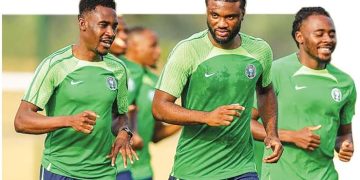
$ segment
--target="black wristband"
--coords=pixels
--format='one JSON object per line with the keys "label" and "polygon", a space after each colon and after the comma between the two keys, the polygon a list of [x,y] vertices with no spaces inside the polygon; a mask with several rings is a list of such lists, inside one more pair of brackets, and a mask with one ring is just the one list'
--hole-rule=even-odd
{"label": "black wristband", "polygon": [[132,138],[133,134],[129,128],[128,127],[124,127],[119,130],[122,131],[122,130],[125,131],[128,135],[128,137],[129,135],[131,139]]}

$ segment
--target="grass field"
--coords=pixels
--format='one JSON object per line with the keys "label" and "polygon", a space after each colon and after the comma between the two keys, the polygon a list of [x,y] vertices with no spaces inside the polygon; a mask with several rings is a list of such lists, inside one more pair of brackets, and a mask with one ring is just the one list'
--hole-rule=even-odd
{"label": "grass field", "polygon": [[[13,122],[14,117],[22,96],[24,92],[2,92],[3,98],[2,130],[3,132],[2,136],[3,144],[3,163],[2,161],[3,172],[2,179],[7,180],[35,180],[39,179],[39,171],[42,149],[43,151],[43,142],[46,135],[29,135],[16,133],[14,129]],[[152,163],[155,175],[154,176],[154,180],[162,180],[168,178],[172,165],[177,142],[179,135],[179,133],[156,144],[150,144],[150,150],[152,154]]]}

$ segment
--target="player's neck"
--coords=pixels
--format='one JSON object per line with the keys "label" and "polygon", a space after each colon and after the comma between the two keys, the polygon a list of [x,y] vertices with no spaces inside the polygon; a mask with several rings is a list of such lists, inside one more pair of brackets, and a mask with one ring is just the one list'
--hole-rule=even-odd
{"label": "player's neck", "polygon": [[81,60],[93,62],[102,61],[103,57],[93,51],[92,51],[88,49],[80,43],[81,44],[76,44],[72,46],[72,52],[73,54],[76,58]]}
{"label": "player's neck", "polygon": [[328,63],[318,61],[316,58],[311,56],[305,52],[301,51],[300,51],[296,53],[298,59],[301,64],[311,69],[317,70],[321,70],[326,68],[326,66]]}

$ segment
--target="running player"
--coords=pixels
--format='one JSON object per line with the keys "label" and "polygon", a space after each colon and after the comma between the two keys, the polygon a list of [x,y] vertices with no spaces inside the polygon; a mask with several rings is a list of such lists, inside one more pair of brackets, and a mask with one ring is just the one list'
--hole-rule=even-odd
{"label": "running player", "polygon": [[[114,179],[116,175],[115,160],[120,150],[125,166],[127,162],[126,155],[132,160],[132,155],[136,155],[130,145],[131,133],[126,125],[127,99],[127,74],[124,66],[117,58],[107,53],[113,41],[117,24],[114,0],[81,0],[79,6],[80,12],[78,18],[80,34],[78,43],[61,49],[47,57],[37,68],[34,79],[22,100],[15,118],[15,128],[17,132],[31,134],[42,134],[47,133],[43,155],[40,179],[50,180],[63,179]],[[36,112],[46,109],[46,117]],[[112,113],[119,114],[117,119],[112,120]]]}
{"label": "running player", "polygon": [[[277,108],[275,95],[271,84],[270,71],[272,60],[272,51],[268,44],[264,41],[239,32],[245,13],[246,0],[206,0],[208,30],[200,32],[181,42],[174,48],[160,77],[154,97],[153,108],[153,113],[156,119],[173,124],[185,125],[183,129],[177,148],[174,165],[169,179],[239,179],[243,178],[258,179],[254,162],[253,143],[250,127],[251,112],[253,105],[255,88],[257,92],[260,113],[265,125],[268,135],[265,141],[268,148],[273,148],[273,153],[265,158],[265,162],[275,162],[280,158],[282,151],[282,146],[277,136],[276,117]],[[182,98],[182,106],[178,106],[173,102],[181,96]]]}
{"label": "running player", "polygon": [[334,149],[339,152],[339,159],[343,161],[348,161],[351,159],[354,149],[352,137],[351,124],[356,98],[356,91],[354,83],[351,77],[334,66],[330,63],[331,57],[336,45],[336,33],[333,21],[328,12],[324,9],[320,7],[307,7],[301,9],[296,15],[293,24],[292,35],[299,49],[299,51],[274,62],[272,71],[274,87],[279,103],[279,128],[287,130],[280,134],[281,141],[285,141],[283,157],[275,164],[263,164],[262,174],[262,178],[267,179],[283,179],[283,178],[295,180],[299,179],[317,179],[338,180],[338,175],[333,164]]}

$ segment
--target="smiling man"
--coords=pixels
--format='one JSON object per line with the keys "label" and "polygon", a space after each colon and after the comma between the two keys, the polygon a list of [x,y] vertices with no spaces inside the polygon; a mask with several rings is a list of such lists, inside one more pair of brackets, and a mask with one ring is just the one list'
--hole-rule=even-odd
{"label": "smiling man", "polygon": [[[23,98],[15,118],[15,128],[17,132],[29,134],[42,134],[47,133],[43,155],[40,179],[49,180],[72,179],[115,179],[116,169],[113,165],[120,150],[126,166],[127,161],[126,154],[132,162],[132,155],[136,155],[130,145],[131,133],[127,127],[127,122],[126,114],[128,106],[127,99],[127,76],[125,66],[116,58],[108,53],[115,36],[116,28],[118,24],[116,16],[114,0],[80,0],[78,21],[80,34],[78,43],[66,47],[52,54],[41,62],[35,73],[35,77]],[[46,109],[46,117],[36,112]],[[113,120],[112,114],[118,114],[118,118]]]}
{"label": "smiling man", "polygon": [[[324,9],[320,7],[307,7],[300,10],[296,15],[293,24],[292,35],[300,51],[275,61],[272,70],[274,87],[279,103],[279,129],[284,129],[279,133],[281,139],[284,143],[284,152],[281,159],[275,164],[263,164],[262,173],[262,178],[267,179],[285,179],[297,180],[306,179],[316,179],[337,180],[338,176],[333,163],[334,149],[338,151],[339,159],[346,162],[351,159],[354,149],[352,137],[351,123],[355,108],[356,95],[356,91],[354,83],[350,76],[330,64],[332,54],[336,45],[336,33],[334,23],[328,12]],[[258,123],[253,121],[252,125],[256,125],[261,128],[253,128],[260,132],[262,128]],[[255,136],[262,133],[255,132]],[[263,137],[265,133],[263,130]]]}
{"label": "smiling man", "polygon": [[[174,165],[169,179],[194,179],[198,180],[207,179],[258,179],[254,160],[252,136],[250,130],[250,120],[255,91],[256,89],[259,99],[259,110],[265,125],[268,136],[266,137],[265,142],[268,147],[273,149],[273,153],[265,158],[265,162],[275,162],[280,158],[282,151],[282,146],[278,138],[276,125],[277,117],[277,107],[275,95],[271,85],[270,74],[272,59],[272,51],[268,44],[264,41],[239,32],[245,13],[246,0],[206,0],[208,29],[193,35],[177,44],[171,53],[158,82],[153,103],[153,114],[156,119],[165,122],[184,126],[177,148]],[[175,100],[181,96],[182,100],[182,106],[176,105]]]}

